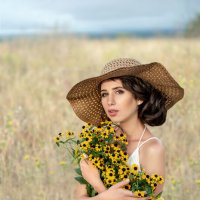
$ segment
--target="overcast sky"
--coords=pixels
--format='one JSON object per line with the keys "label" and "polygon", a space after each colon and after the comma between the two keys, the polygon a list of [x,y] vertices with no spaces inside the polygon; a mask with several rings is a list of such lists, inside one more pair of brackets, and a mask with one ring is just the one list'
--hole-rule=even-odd
{"label": "overcast sky", "polygon": [[198,13],[200,13],[200,0],[70,0],[0,0],[0,32],[31,31],[36,30],[59,29],[78,32],[93,32],[137,30],[150,30],[173,29],[180,29],[184,27],[186,23]]}

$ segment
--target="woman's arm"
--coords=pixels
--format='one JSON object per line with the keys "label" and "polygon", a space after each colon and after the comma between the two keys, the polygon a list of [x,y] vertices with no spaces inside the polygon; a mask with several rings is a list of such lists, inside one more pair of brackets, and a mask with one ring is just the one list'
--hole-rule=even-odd
{"label": "woman's arm", "polygon": [[92,164],[88,159],[82,159],[80,163],[80,166],[83,178],[94,188],[96,192],[100,193],[106,190],[106,188],[103,183],[100,177],[100,175],[98,169],[94,166]]}
{"label": "woman's arm", "polygon": [[[141,147],[140,154],[140,161],[142,166],[145,170],[147,174],[151,175],[157,173],[155,174],[161,175],[164,179],[165,177],[165,153],[163,144],[158,140],[152,140],[152,141],[147,143]],[[156,187],[155,194],[158,194],[163,191],[164,183],[162,184],[160,184]]]}
{"label": "woman's arm", "polygon": [[86,190],[86,186],[84,185],[79,184],[78,187],[77,194],[77,198],[75,199],[80,200],[100,200],[98,195],[94,197],[88,197]]}
{"label": "woman's arm", "polygon": [[[83,185],[79,185],[79,189],[77,197],[77,200],[123,200],[138,200],[138,198],[133,197],[133,193],[132,192],[128,190],[122,189],[122,187],[129,183],[129,180],[125,180],[125,181],[120,182],[114,185],[107,190],[106,190],[94,197],[88,197],[85,186]],[[146,200],[149,198],[140,198],[140,200]]]}

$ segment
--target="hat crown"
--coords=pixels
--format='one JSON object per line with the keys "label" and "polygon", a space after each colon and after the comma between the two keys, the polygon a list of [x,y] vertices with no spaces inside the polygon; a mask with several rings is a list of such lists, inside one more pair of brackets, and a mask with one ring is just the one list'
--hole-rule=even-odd
{"label": "hat crown", "polygon": [[138,61],[134,59],[130,58],[118,58],[120,59],[115,59],[107,63],[101,73],[102,75],[112,71],[120,68],[131,67],[139,65],[140,65],[142,64]]}

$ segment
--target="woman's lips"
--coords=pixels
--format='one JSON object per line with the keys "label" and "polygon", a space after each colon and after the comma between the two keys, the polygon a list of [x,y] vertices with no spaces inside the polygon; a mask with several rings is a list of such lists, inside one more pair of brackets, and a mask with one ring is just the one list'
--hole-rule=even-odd
{"label": "woman's lips", "polygon": [[119,110],[109,109],[108,112],[109,116],[113,117],[117,115],[118,111]]}

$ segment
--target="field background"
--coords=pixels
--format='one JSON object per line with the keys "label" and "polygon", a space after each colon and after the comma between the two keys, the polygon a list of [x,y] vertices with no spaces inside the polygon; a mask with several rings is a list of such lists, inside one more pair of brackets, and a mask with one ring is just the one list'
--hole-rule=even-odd
{"label": "field background", "polygon": [[167,121],[163,126],[150,128],[155,134],[162,139],[166,148],[166,159],[167,177],[164,194],[165,200],[187,200],[198,199],[200,195],[200,109],[200,39],[163,38],[143,39],[128,38],[124,37],[113,39],[99,39],[52,37],[32,39],[20,39],[0,42],[0,199],[5,200],[75,200],[75,185],[73,168],[64,148],[57,148],[52,139],[57,133],[67,130],[74,130],[78,132],[83,123],[74,114],[69,104],[65,98],[68,90],[78,81],[99,74],[104,64],[114,58],[123,57],[132,57],[144,63],[156,61],[161,62],[175,78],[185,90],[185,97],[174,107],[168,113]]}

